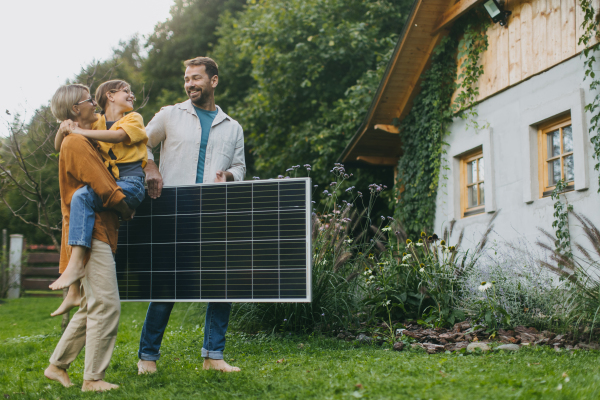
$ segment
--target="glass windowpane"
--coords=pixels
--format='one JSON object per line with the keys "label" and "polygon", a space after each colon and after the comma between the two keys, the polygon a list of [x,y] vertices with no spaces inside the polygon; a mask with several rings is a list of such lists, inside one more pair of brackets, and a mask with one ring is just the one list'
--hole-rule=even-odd
{"label": "glass windowpane", "polygon": [[482,183],[479,184],[480,197],[480,201],[479,205],[484,205],[485,203],[484,188],[484,184]]}
{"label": "glass windowpane", "polygon": [[573,150],[572,127],[572,126],[567,126],[563,128],[563,153],[566,153],[574,151]]}
{"label": "glass windowpane", "polygon": [[553,157],[558,156],[561,154],[560,149],[560,134],[559,130],[558,130],[551,132],[547,133],[548,158],[552,158]]}
{"label": "glass windowpane", "polygon": [[554,186],[561,178],[560,158],[556,160],[548,162],[548,186]]}
{"label": "glass windowpane", "polygon": [[468,191],[467,195],[468,199],[468,208],[475,207],[478,205],[477,198],[477,187],[478,186],[475,185],[468,187],[467,191]]}
{"label": "glass windowpane", "polygon": [[479,166],[479,172],[478,179],[479,181],[483,181],[484,179],[484,161],[483,157],[478,160]]}
{"label": "glass windowpane", "polygon": [[564,166],[565,182],[569,182],[574,180],[574,162],[573,155],[571,155],[564,158]]}
{"label": "glass windowpane", "polygon": [[476,161],[472,161],[472,162],[467,163],[467,184],[473,183],[476,176]]}

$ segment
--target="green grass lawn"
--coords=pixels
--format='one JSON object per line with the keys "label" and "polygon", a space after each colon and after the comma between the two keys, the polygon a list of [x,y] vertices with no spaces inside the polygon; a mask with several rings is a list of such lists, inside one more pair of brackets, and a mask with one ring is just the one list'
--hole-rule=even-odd
{"label": "green grass lawn", "polygon": [[83,370],[83,353],[73,364],[69,372],[76,386],[68,389],[45,379],[42,373],[60,336],[60,320],[50,318],[49,313],[57,307],[61,299],[26,298],[0,303],[0,397],[14,399],[68,399],[91,398],[154,399],[205,398],[209,399],[254,398],[302,399],[306,398],[331,399],[356,398],[463,399],[498,399],[509,398],[532,399],[600,399],[600,352],[557,352],[544,348],[523,349],[515,354],[496,353],[489,355],[428,354],[416,350],[396,352],[381,347],[359,346],[322,337],[299,337],[277,338],[266,336],[250,336],[233,332],[228,337],[226,360],[242,368],[242,373],[230,374],[202,370],[200,352],[202,345],[202,304],[177,304],[164,340],[158,374],[138,377],[136,367],[139,336],[145,315],[147,303],[124,303],[117,345],[106,379],[122,386],[119,390],[102,394],[80,392]]}

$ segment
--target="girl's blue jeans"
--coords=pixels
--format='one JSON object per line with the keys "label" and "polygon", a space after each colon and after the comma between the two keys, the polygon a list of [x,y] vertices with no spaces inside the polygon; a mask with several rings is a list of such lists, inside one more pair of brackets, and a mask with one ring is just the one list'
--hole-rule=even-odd
{"label": "girl's blue jeans", "polygon": [[[107,210],[102,205],[102,201],[98,195],[92,190],[90,186],[86,185],[76,191],[73,195],[71,200],[68,244],[72,246],[76,245],[91,248],[92,233],[95,221],[95,212],[99,212]],[[116,184],[121,187],[125,196],[125,203],[132,209],[136,209],[141,203],[145,197],[144,178],[136,176],[125,176],[117,180]]]}
{"label": "girl's blue jeans", "polygon": [[[157,361],[160,357],[160,348],[163,337],[174,303],[160,302],[151,302],[149,306],[144,324],[142,330],[140,341],[140,346],[138,355],[139,359],[147,361]],[[232,304],[227,302],[208,303],[205,320],[204,337],[203,346],[201,350],[202,358],[223,359],[223,353],[225,346],[225,335],[227,330]]]}

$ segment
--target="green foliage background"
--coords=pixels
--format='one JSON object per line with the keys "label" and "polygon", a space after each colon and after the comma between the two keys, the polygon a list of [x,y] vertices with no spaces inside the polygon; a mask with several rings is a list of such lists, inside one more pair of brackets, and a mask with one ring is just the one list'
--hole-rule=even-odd
{"label": "green foliage background", "polygon": [[[109,59],[92,62],[70,81],[88,84],[93,90],[105,80],[119,78],[130,82],[138,98],[139,111],[147,123],[162,106],[182,101],[187,98],[183,89],[183,60],[201,55],[212,56],[220,65],[220,81],[216,93],[217,104],[241,123],[245,130],[248,170],[247,177],[274,178],[293,165],[312,164],[311,175],[316,183],[327,184],[329,170],[362,121],[375,93],[412,2],[406,0],[175,0],[169,19],[156,25],[155,30],[145,41],[137,37],[121,42]],[[34,147],[31,136],[47,137],[49,145],[38,162],[48,163],[40,172],[45,192],[54,197],[52,208],[53,225],[61,226],[58,195],[57,162],[49,157],[56,124],[47,107],[41,107],[31,121],[14,120],[22,126],[20,139]],[[0,203],[0,228],[7,227],[11,233],[24,233],[27,240],[37,243],[51,243],[50,238],[15,218],[4,205]],[[393,186],[392,168],[366,168],[352,171],[359,178],[357,187],[365,187],[374,181]],[[21,194],[4,184],[3,189],[12,191],[9,197],[12,206],[28,202]],[[10,162],[6,139],[0,137],[0,161]],[[26,204],[26,218],[35,222],[38,218],[38,210],[30,204]]]}

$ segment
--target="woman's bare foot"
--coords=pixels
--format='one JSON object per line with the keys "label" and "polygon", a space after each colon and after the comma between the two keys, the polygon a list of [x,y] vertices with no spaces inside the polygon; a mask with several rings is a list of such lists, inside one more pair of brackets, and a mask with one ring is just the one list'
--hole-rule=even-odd
{"label": "woman's bare foot", "polygon": [[221,359],[219,360],[215,359],[205,358],[203,365],[203,369],[206,370],[214,369],[223,372],[240,372],[241,370],[240,368],[232,366],[227,363]]}
{"label": "woman's bare foot", "polygon": [[50,364],[48,368],[44,371],[45,378],[56,381],[60,383],[65,387],[69,387],[73,385],[67,373],[67,371],[52,364]]}
{"label": "woman's bare foot", "polygon": [[82,392],[91,391],[102,392],[119,388],[119,386],[114,384],[109,383],[102,380],[84,380],[82,387]]}
{"label": "woman's bare foot", "polygon": [[72,308],[80,306],[81,294],[79,288],[79,281],[75,282],[77,283],[72,284],[69,288],[68,294],[67,295],[57,310],[50,314],[52,317],[63,314],[71,310]]}
{"label": "woman's bare foot", "polygon": [[157,372],[157,369],[156,362],[154,361],[139,360],[137,364],[138,368],[138,375],[147,374],[152,374]]}
{"label": "woman's bare foot", "polygon": [[67,266],[65,270],[57,280],[48,287],[53,290],[58,290],[66,288],[70,286],[77,281],[84,277],[85,273],[85,268],[84,261],[87,248],[83,246],[72,246],[72,253]]}

